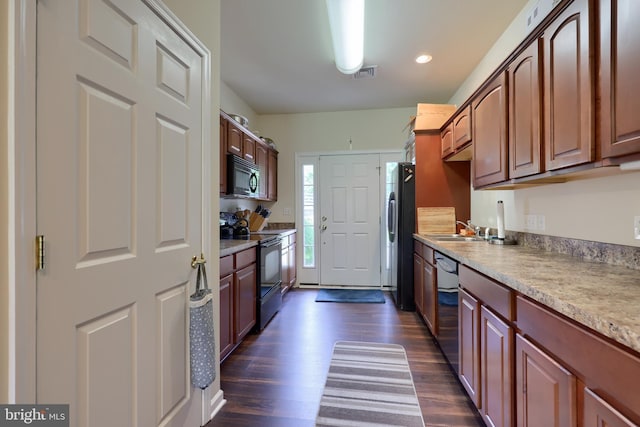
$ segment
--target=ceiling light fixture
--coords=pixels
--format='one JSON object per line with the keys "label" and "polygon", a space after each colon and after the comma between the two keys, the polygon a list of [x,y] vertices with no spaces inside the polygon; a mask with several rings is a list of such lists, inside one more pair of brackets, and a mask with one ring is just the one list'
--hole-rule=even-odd
{"label": "ceiling light fixture", "polygon": [[364,40],[364,14],[365,0],[326,0],[329,20],[333,43],[336,66],[339,71],[345,74],[353,74],[360,70],[363,64]]}
{"label": "ceiling light fixture", "polygon": [[424,64],[429,62],[432,60],[432,56],[431,55],[423,54],[416,57],[415,61],[420,64]]}

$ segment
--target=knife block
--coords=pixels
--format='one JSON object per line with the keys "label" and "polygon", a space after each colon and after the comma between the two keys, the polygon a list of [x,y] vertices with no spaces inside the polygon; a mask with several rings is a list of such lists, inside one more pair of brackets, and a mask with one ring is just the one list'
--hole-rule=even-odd
{"label": "knife block", "polygon": [[249,224],[250,232],[258,232],[262,230],[266,225],[268,220],[256,212],[252,212],[249,219]]}

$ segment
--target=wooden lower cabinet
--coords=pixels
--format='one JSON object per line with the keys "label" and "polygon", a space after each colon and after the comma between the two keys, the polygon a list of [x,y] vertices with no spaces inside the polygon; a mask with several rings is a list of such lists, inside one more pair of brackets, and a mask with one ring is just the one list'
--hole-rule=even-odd
{"label": "wooden lower cabinet", "polygon": [[481,394],[481,414],[487,425],[495,427],[511,427],[513,420],[513,359],[512,355],[513,349],[513,328],[497,316],[486,307],[482,306],[480,312],[480,353],[481,367],[480,372]]}
{"label": "wooden lower cabinet", "polygon": [[220,341],[219,345],[220,351],[220,358],[222,359],[231,352],[234,343],[233,326],[233,298],[232,294],[233,280],[233,274],[230,274],[220,279]]}
{"label": "wooden lower cabinet", "polygon": [[438,336],[437,313],[437,291],[436,272],[434,264],[433,250],[420,242],[414,241],[414,298],[416,310],[434,336]]}
{"label": "wooden lower cabinet", "polygon": [[220,362],[224,360],[252,329],[256,322],[257,285],[256,248],[251,248],[234,254],[225,256],[220,258],[220,279],[219,286],[220,310],[219,314],[220,324]]}
{"label": "wooden lower cabinet", "polygon": [[572,427],[576,425],[576,378],[566,369],[521,335],[516,335],[516,393],[517,425],[524,427]]}
{"label": "wooden lower cabinet", "polygon": [[588,388],[584,388],[584,412],[583,427],[637,427],[637,425],[627,418],[594,392]]}
{"label": "wooden lower cabinet", "polygon": [[282,253],[281,258],[282,278],[281,291],[283,294],[290,290],[295,284],[297,280],[296,247],[296,233],[285,236],[282,240]]}
{"label": "wooden lower cabinet", "polygon": [[414,262],[413,261],[414,279],[414,299],[417,312],[420,313],[424,310],[423,303],[422,291],[423,273],[424,275],[423,268],[424,261],[420,254],[416,252],[413,256]]}
{"label": "wooden lower cabinet", "polygon": [[234,275],[234,324],[235,340],[239,343],[250,331],[256,323],[256,304],[257,290],[256,286],[257,274],[256,264],[255,263],[237,271]]}
{"label": "wooden lower cabinet", "polygon": [[459,321],[459,379],[476,407],[480,407],[481,402],[480,397],[480,367],[479,316],[480,306],[479,301],[463,290],[459,288]]}

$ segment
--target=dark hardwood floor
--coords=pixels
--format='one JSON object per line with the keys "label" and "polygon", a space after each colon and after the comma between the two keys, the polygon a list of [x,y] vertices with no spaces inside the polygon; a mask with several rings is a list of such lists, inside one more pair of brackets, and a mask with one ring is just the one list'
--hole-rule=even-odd
{"label": "dark hardwood floor", "polygon": [[415,313],[397,310],[389,294],[385,292],[386,304],[315,303],[316,290],[294,289],[285,295],[282,309],[260,334],[251,334],[221,365],[221,386],[227,403],[206,427],[229,427],[240,426],[263,427],[296,427],[313,426],[321,397],[334,343],[339,340],[385,342],[403,345],[406,350],[426,426],[484,426],[479,414],[469,399],[425,326]]}

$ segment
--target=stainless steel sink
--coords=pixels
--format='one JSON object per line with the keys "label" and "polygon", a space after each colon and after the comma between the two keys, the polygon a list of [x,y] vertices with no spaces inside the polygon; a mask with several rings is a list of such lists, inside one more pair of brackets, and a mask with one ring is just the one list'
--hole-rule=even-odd
{"label": "stainless steel sink", "polygon": [[475,236],[465,236],[458,234],[427,234],[426,237],[433,240],[438,241],[447,241],[470,242],[482,242],[487,241],[481,237]]}

